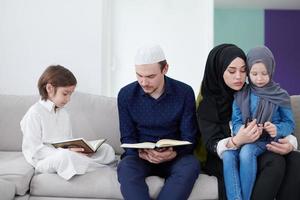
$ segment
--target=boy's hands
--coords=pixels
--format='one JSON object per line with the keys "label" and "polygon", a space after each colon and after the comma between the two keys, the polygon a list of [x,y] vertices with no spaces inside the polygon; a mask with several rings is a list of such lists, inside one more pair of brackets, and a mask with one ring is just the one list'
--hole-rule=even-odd
{"label": "boy's hands", "polygon": [[75,147],[71,147],[67,149],[69,149],[69,150],[74,152],[81,153],[85,150],[82,148]]}
{"label": "boy's hands", "polygon": [[269,122],[265,122],[264,126],[264,130],[267,132],[268,132],[269,135],[274,138],[275,136],[276,138],[277,132],[277,128],[273,123]]}
{"label": "boy's hands", "polygon": [[139,154],[139,157],[150,162],[151,163],[157,164],[169,161],[173,159],[177,156],[177,152],[171,147],[167,148],[161,149],[156,150],[154,149],[140,149],[138,150]]}
{"label": "boy's hands", "polygon": [[75,152],[83,154],[89,157],[90,157],[94,154],[92,153],[82,153],[84,152],[84,148],[72,147],[67,149],[70,149],[68,150]]}

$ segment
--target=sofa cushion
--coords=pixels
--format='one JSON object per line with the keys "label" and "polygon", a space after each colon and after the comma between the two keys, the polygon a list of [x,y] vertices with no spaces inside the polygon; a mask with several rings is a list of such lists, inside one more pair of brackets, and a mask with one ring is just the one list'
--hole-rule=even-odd
{"label": "sofa cushion", "polygon": [[106,138],[108,143],[113,147],[116,153],[120,154],[124,151],[120,146],[120,139],[119,126],[117,105],[116,98],[95,95],[77,92],[72,95],[70,103],[66,107],[70,115],[74,137],[83,137],[92,140],[100,138]]}
{"label": "sofa cushion", "polygon": [[28,191],[29,187],[30,181],[34,173],[34,169],[31,165],[27,163],[22,153],[20,152],[6,152],[0,151],[0,178],[10,182],[14,184],[15,190],[17,195],[23,195]]}
{"label": "sofa cushion", "polygon": [[296,125],[296,129],[294,133],[294,134],[297,138],[298,142],[298,149],[300,149],[300,95],[293,95],[292,97],[291,95],[291,100],[293,112]]}
{"label": "sofa cushion", "polygon": [[[116,199],[123,199],[120,190],[120,184],[118,183],[116,170],[112,169],[108,167],[104,167],[88,173],[84,175],[75,176],[71,180],[67,181],[61,178],[55,174],[37,174],[32,178],[30,190],[32,196],[64,197],[75,198],[73,197],[82,198],[98,198],[103,199],[107,198]],[[197,185],[193,190],[190,199],[217,199],[218,192],[217,191],[217,179],[203,174],[200,174],[198,179],[195,184]],[[146,179],[146,181],[149,186],[149,193],[152,198],[156,198],[164,184],[164,179],[155,176],[151,176]]]}
{"label": "sofa cushion", "polygon": [[18,95],[0,95],[0,128],[1,126],[0,133],[0,150],[11,151],[16,151],[21,150],[22,138],[22,133],[20,127],[20,122],[22,118],[31,105],[38,100],[39,97],[31,95],[26,96]]}
{"label": "sofa cushion", "polygon": [[0,179],[0,192],[1,196],[0,199],[11,200],[14,198],[15,194],[15,188],[14,184],[8,181],[7,181]]}
{"label": "sofa cushion", "polygon": [[[30,195],[28,194],[21,196],[15,196],[14,200],[29,200],[30,197],[30,200],[31,200]],[[39,200],[41,200],[40,198]]]}
{"label": "sofa cushion", "polygon": [[63,179],[56,174],[36,174],[32,179],[30,187],[31,195],[36,196],[62,197],[93,198],[104,198],[121,199],[120,187],[117,179],[117,175],[116,170],[108,167],[104,167],[92,172],[87,173],[84,175],[78,175],[67,181]]}
{"label": "sofa cushion", "polygon": [[192,191],[190,195],[189,200],[210,199],[218,199],[218,182],[216,177],[207,175],[205,174],[200,174],[197,180],[196,181]]}

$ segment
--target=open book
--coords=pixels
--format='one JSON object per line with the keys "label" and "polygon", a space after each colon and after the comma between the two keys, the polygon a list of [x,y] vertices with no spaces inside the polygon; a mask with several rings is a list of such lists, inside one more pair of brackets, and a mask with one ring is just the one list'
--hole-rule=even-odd
{"label": "open book", "polygon": [[101,139],[97,140],[87,141],[83,138],[76,138],[74,139],[64,140],[51,143],[55,148],[83,148],[84,150],[83,154],[84,153],[95,153],[100,146],[107,140],[105,139]]}
{"label": "open book", "polygon": [[155,143],[149,142],[135,143],[129,144],[131,143],[124,143],[120,146],[124,148],[139,148],[152,149],[157,148],[170,147],[175,146],[188,145],[192,144],[192,143],[188,141],[184,141],[171,139],[161,139]]}

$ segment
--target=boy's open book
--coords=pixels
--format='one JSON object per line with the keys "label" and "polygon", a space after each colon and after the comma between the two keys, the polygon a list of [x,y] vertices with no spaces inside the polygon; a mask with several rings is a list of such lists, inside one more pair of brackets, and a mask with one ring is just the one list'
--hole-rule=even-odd
{"label": "boy's open book", "polygon": [[101,139],[97,140],[87,141],[85,139],[81,138],[74,138],[76,139],[71,139],[67,140],[59,141],[52,143],[51,143],[54,147],[59,148],[83,148],[84,150],[83,154],[84,153],[95,153],[100,146],[107,140],[105,139]]}
{"label": "boy's open book", "polygon": [[170,147],[175,146],[188,145],[192,144],[191,142],[187,141],[183,141],[171,139],[162,139],[154,143],[150,142],[134,143],[131,144],[127,143],[123,143],[121,146],[121,147],[126,148],[139,148],[152,149],[157,148]]}

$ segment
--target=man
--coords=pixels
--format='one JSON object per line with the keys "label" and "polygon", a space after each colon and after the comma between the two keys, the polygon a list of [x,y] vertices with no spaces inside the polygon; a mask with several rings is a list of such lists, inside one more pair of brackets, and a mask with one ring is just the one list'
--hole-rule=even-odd
{"label": "man", "polygon": [[166,76],[168,70],[168,66],[162,49],[157,45],[141,47],[138,51],[135,60],[135,68],[137,80],[121,89],[118,95],[118,103],[121,138],[121,143],[155,142],[161,139],[173,139],[189,141],[192,145],[154,149],[134,149],[126,148],[121,161],[118,167],[118,179],[121,185],[121,191],[124,199],[135,200],[146,200],[150,199],[148,188],[144,178],[152,175],[156,175],[165,178],[165,183],[159,194],[157,199],[162,199],[183,200],[188,198],[200,171],[199,161],[193,155],[193,151],[195,144],[198,131],[196,116],[195,99],[192,88],[186,84],[170,78]]}

